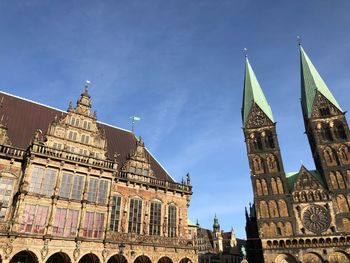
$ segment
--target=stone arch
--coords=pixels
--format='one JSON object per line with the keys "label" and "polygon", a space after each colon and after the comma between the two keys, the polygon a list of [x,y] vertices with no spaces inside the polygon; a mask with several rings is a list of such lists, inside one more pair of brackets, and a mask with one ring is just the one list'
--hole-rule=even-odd
{"label": "stone arch", "polygon": [[53,253],[47,260],[46,263],[70,263],[72,262],[70,258],[66,253],[62,252],[55,252],[57,253]]}
{"label": "stone arch", "polygon": [[340,189],[345,189],[345,184],[343,176],[341,173],[342,172],[336,171],[336,176],[338,184]]}
{"label": "stone arch", "polygon": [[267,218],[271,217],[269,215],[269,211],[268,206],[266,202],[267,201],[261,201],[260,200],[259,207],[261,218]]}
{"label": "stone arch", "polygon": [[188,258],[187,257],[182,259],[178,262],[181,263],[192,263],[192,261]]}
{"label": "stone arch", "polygon": [[335,189],[339,189],[339,187],[337,179],[334,173],[335,172],[330,172],[330,178],[331,184],[334,190]]}
{"label": "stone arch", "polygon": [[332,166],[337,165],[336,155],[334,154],[334,150],[332,148],[328,147],[326,147],[323,152],[325,163],[326,161],[327,166]]}
{"label": "stone arch", "polygon": [[84,254],[86,255],[82,256],[78,262],[79,263],[99,263],[101,262],[97,255],[93,254],[94,253],[90,253],[88,254]]}
{"label": "stone arch", "polygon": [[265,179],[261,179],[262,189],[263,195],[268,195],[269,193],[268,194],[268,189],[267,184]]}
{"label": "stone arch", "polygon": [[262,187],[260,179],[256,179],[255,183],[256,181],[256,187],[257,195],[260,196],[262,195]]}
{"label": "stone arch", "polygon": [[268,203],[270,216],[273,218],[274,217],[279,217],[278,209],[276,201],[272,200],[271,199]]}
{"label": "stone arch", "polygon": [[277,180],[277,186],[278,192],[279,194],[283,194],[284,192],[283,185],[280,177],[277,177],[276,182]]}
{"label": "stone arch", "polygon": [[336,198],[339,210],[340,213],[349,212],[349,208],[346,198],[343,196],[345,195],[339,194]]}
{"label": "stone arch", "polygon": [[261,174],[265,172],[265,166],[263,161],[261,157],[257,155],[256,154],[253,158],[253,169],[255,174]]}
{"label": "stone arch", "polygon": [[338,138],[336,139],[345,140],[347,139],[346,133],[343,122],[342,122],[338,120],[336,121],[335,122],[333,128],[335,136]]}
{"label": "stone arch", "polygon": [[37,256],[34,252],[27,250],[22,250],[14,255],[10,261],[10,263],[39,263],[38,257]]}
{"label": "stone arch", "polygon": [[138,256],[135,260],[134,263],[152,263],[150,258],[148,256],[144,255],[142,255]]}
{"label": "stone arch", "polygon": [[268,167],[269,172],[277,172],[278,170],[277,158],[273,154],[269,154],[266,159],[267,165],[267,169]]}
{"label": "stone arch", "polygon": [[252,145],[254,150],[262,150],[263,148],[262,143],[262,139],[261,134],[256,132],[251,135],[252,141]]}
{"label": "stone arch", "polygon": [[273,149],[275,148],[274,137],[272,132],[268,130],[266,131],[265,132],[265,138],[264,136],[265,142],[265,146],[268,148]]}
{"label": "stone arch", "polygon": [[277,186],[276,179],[272,177],[271,179],[271,183],[272,193],[274,194],[278,194]]}
{"label": "stone arch", "polygon": [[281,217],[288,217],[288,211],[286,203],[284,200],[280,199],[279,201],[278,199],[278,203],[279,213]]}
{"label": "stone arch", "polygon": [[336,251],[332,253],[331,253],[328,258],[328,262],[331,263],[350,263],[349,255],[346,252],[342,251]]}
{"label": "stone arch", "polygon": [[279,254],[276,258],[274,262],[277,263],[297,263],[296,259],[291,255],[289,254]]}
{"label": "stone arch", "polygon": [[262,237],[270,237],[269,232],[270,229],[268,224],[267,223],[263,223],[261,226],[260,231],[262,235]]}
{"label": "stone arch", "polygon": [[127,263],[127,260],[123,254],[121,253],[113,255],[108,259],[107,263]]}
{"label": "stone arch", "polygon": [[341,163],[346,164],[350,163],[349,162],[349,150],[347,146],[345,145],[341,145],[339,148],[338,153],[338,157],[341,162]]}
{"label": "stone arch", "polygon": [[161,257],[158,261],[158,263],[173,263],[173,262],[169,257],[165,256]]}
{"label": "stone arch", "polygon": [[321,256],[320,257],[317,253],[311,252],[307,253],[302,256],[302,262],[305,263],[320,263],[324,262]]}

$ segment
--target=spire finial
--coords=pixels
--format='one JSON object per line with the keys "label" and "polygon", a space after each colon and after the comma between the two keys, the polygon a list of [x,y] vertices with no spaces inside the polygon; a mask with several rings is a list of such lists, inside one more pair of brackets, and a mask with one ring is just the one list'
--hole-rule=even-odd
{"label": "spire finial", "polygon": [[298,45],[301,46],[301,38],[298,34],[297,39]]}
{"label": "spire finial", "polygon": [[247,53],[248,49],[246,48],[243,49],[243,51],[246,59],[248,57]]}

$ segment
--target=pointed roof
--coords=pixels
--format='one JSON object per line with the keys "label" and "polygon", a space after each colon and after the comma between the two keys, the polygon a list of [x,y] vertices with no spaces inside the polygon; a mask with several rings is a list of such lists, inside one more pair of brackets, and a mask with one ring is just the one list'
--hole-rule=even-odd
{"label": "pointed roof", "polygon": [[267,101],[259,83],[251,66],[247,57],[246,58],[245,68],[244,91],[242,107],[242,112],[243,126],[245,126],[250,112],[252,107],[254,103],[258,105],[260,109],[264,112],[271,121],[274,122],[272,112],[270,106]]}
{"label": "pointed roof", "polygon": [[300,56],[301,78],[301,97],[302,109],[305,117],[311,117],[313,103],[316,95],[316,91],[318,91],[324,96],[336,107],[341,111],[342,110],[338,103],[329,89],[321,77],[308,56],[300,44]]}
{"label": "pointed roof", "polygon": [[320,173],[316,170],[308,170],[303,164],[298,172],[292,172],[286,173],[287,183],[290,191],[293,191],[299,178],[302,174],[304,172],[305,172],[310,175],[322,186],[325,187],[325,184]]}

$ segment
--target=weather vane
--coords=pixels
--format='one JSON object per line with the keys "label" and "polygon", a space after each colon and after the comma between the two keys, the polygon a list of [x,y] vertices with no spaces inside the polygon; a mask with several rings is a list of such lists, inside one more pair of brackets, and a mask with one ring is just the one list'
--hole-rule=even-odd
{"label": "weather vane", "polygon": [[245,57],[249,56],[247,54],[247,50],[248,52],[247,48],[245,48],[243,49]]}
{"label": "weather vane", "polygon": [[297,39],[299,47],[301,44],[301,38],[298,34]]}

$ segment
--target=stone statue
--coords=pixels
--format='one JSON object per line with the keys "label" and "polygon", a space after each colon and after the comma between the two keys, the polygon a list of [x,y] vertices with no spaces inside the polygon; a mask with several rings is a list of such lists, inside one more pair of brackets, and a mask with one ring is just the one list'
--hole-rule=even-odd
{"label": "stone statue", "polygon": [[240,249],[241,253],[243,257],[243,259],[246,259],[247,253],[246,254],[246,249],[244,245],[242,245]]}

